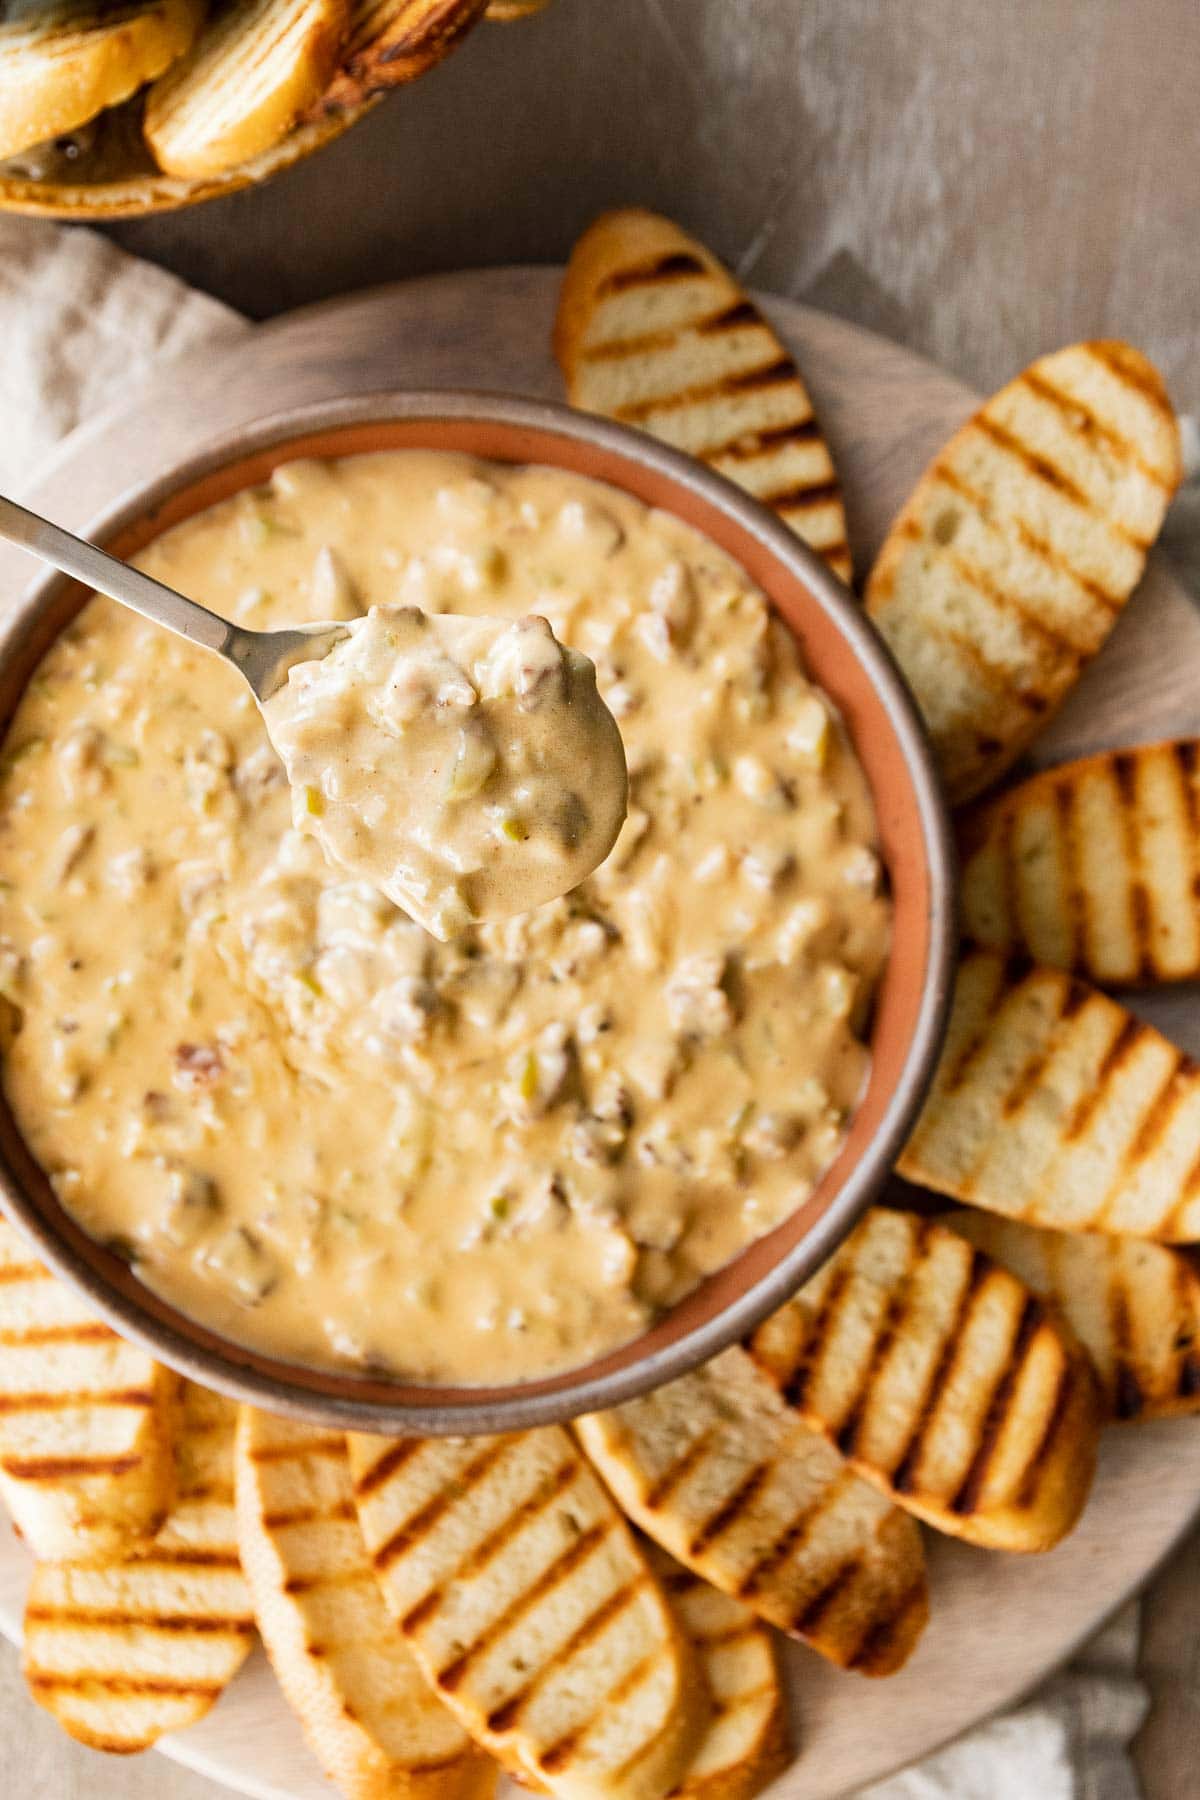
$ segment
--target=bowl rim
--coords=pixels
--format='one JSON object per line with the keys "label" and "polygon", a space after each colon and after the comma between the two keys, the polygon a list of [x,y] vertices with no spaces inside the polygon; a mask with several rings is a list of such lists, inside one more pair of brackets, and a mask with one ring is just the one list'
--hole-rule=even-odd
{"label": "bowl rim", "polygon": [[[321,1393],[253,1365],[264,1357],[158,1299],[133,1278],[123,1292],[101,1266],[112,1256],[74,1226],[66,1237],[0,1151],[0,1211],[32,1241],[42,1261],[86,1298],[112,1327],[191,1380],[277,1413],[324,1426],[368,1432],[479,1435],[559,1422],[619,1404],[681,1376],[745,1337],[823,1264],[885,1184],[932,1081],[950,1007],[957,936],[956,869],[953,834],[930,743],[905,679],[859,601],[789,527],[729,479],[641,431],[552,402],[481,390],[382,390],[275,411],[201,447],[150,482],[132,485],[89,522],[83,534],[105,544],[137,525],[153,527],[173,497],[240,465],[322,432],[357,426],[459,422],[567,439],[660,478],[725,517],[806,590],[852,653],[887,710],[916,807],[927,887],[927,970],[910,1036],[876,1130],[812,1227],[722,1308],[667,1343],[615,1369],[591,1375],[589,1364],[557,1373],[555,1391],[540,1394],[529,1380],[487,1390],[420,1383],[429,1400],[398,1401],[399,1383],[382,1384],[394,1398],[383,1401],[350,1392]],[[31,663],[0,715],[3,736],[34,664],[63,627],[40,643],[38,629],[55,600],[81,585],[50,570],[24,589],[0,624],[0,667],[24,653]],[[272,1360],[271,1367],[358,1385],[355,1374]],[[201,1330],[217,1347],[210,1349],[157,1314],[165,1311]],[[597,478],[620,484],[620,476],[607,471]]]}

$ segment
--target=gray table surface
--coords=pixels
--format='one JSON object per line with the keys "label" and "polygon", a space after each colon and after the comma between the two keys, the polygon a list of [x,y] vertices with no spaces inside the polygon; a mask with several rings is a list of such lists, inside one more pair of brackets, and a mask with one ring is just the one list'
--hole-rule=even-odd
{"label": "gray table surface", "polygon": [[[330,150],[265,189],[180,215],[113,227],[117,240],[259,317],[376,281],[491,262],[559,260],[595,210],[633,200],[673,212],[757,285],[801,298],[894,337],[984,389],[998,384],[1037,353],[1083,335],[1128,335],[1160,362],[1179,408],[1200,412],[1200,11],[1195,0],[556,0],[547,15],[519,28],[484,27],[436,74],[389,102]],[[1192,1800],[1200,1758],[1200,1549],[1192,1545],[1156,1581],[1147,1600],[1143,1660],[1156,1705],[1138,1746],[1146,1800]],[[0,1654],[0,1796],[19,1800],[216,1800],[221,1790],[155,1757],[117,1764],[73,1746],[23,1698],[14,1654]],[[1194,530],[1175,544],[1199,568]]]}

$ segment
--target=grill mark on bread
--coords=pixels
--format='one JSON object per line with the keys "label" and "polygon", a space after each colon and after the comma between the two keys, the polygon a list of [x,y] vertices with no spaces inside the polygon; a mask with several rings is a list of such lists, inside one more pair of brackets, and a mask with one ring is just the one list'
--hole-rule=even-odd
{"label": "grill mark on bread", "polygon": [[308,1505],[264,1513],[263,1525],[268,1531],[272,1531],[325,1521],[343,1521],[357,1517],[352,1500],[345,1500],[330,1507]]}
{"label": "grill mark on bread", "polygon": [[7,1474],[24,1482],[56,1482],[80,1477],[103,1476],[117,1477],[128,1473],[140,1466],[143,1459],[139,1454],[133,1453],[119,1456],[91,1455],[70,1455],[27,1457],[0,1455],[0,1467]]}
{"label": "grill mark on bread", "polygon": [[1123,1421],[1135,1418],[1143,1409],[1144,1399],[1131,1354],[1132,1335],[1127,1292],[1115,1260],[1109,1272],[1106,1297],[1109,1330],[1114,1360],[1114,1392],[1113,1407],[1116,1418]]}
{"label": "grill mark on bread", "polygon": [[1010,1405],[1021,1373],[1035,1338],[1045,1323],[1045,1312],[1040,1302],[1030,1294],[1024,1303],[1010,1348],[994,1382],[987,1409],[979,1431],[976,1449],[962,1483],[949,1502],[950,1510],[961,1515],[971,1513],[978,1509],[991,1463],[1009,1413]]}
{"label": "grill mark on bread", "polygon": [[825,1513],[834,1509],[847,1483],[854,1480],[849,1470],[844,1470],[822,1490],[816,1501],[793,1517],[743,1574],[737,1588],[737,1597],[749,1601],[762,1590],[769,1578],[800,1550],[811,1535],[814,1526]]}
{"label": "grill mark on bread", "polygon": [[423,1448],[423,1440],[417,1437],[397,1439],[355,1484],[355,1490],[359,1497],[367,1496],[385,1482]]}
{"label": "grill mark on bread", "polygon": [[676,411],[722,398],[730,394],[747,392],[774,385],[780,385],[795,378],[795,369],[789,358],[780,358],[773,352],[769,360],[756,367],[738,374],[725,375],[713,382],[614,408],[611,415],[617,420],[637,424],[656,414]]}
{"label": "grill mark on bread", "polygon": [[12,1328],[0,1328],[0,1348],[40,1347],[52,1344],[84,1344],[109,1343],[115,1335],[107,1325],[97,1322],[90,1325],[80,1323]]}
{"label": "grill mark on bread", "polygon": [[[577,1655],[633,1603],[649,1578],[645,1576],[632,1581],[605,1598],[575,1628],[555,1653],[553,1664],[543,1666],[522,1689],[489,1714],[487,1724],[489,1731],[501,1736],[512,1730],[518,1723],[525,1708],[548,1679],[561,1673]],[[611,1701],[616,1696],[609,1694],[605,1701]]]}
{"label": "grill mark on bread", "polygon": [[1063,1359],[1059,1372],[1053,1400],[1048,1410],[1043,1431],[1036,1447],[1030,1455],[1017,1496],[1018,1505],[1028,1508],[1035,1504],[1052,1449],[1067,1416],[1076,1386],[1080,1380],[1095,1380],[1091,1370],[1086,1366]]}
{"label": "grill mark on bread", "polygon": [[758,1463],[752,1467],[739,1482],[731,1494],[700,1525],[693,1535],[689,1546],[690,1554],[696,1556],[732,1527],[750,1506],[770,1475],[771,1468],[769,1463]]}
{"label": "grill mark on bread", "polygon": [[[1139,758],[1136,751],[1121,750],[1113,753],[1109,767],[1121,801],[1118,819],[1123,851],[1122,867],[1128,872],[1127,893],[1136,961],[1131,977],[1136,980],[1142,978],[1154,964],[1151,928],[1151,908],[1142,863],[1140,835],[1137,828],[1137,781]],[[1086,907],[1087,889],[1080,883],[1081,899]]]}
{"label": "grill mark on bread", "polygon": [[40,1392],[0,1393],[0,1413],[51,1412],[86,1406],[90,1407],[151,1409],[155,1397],[144,1387],[101,1391],[83,1389],[65,1390],[61,1392]]}
{"label": "grill mark on bread", "polygon": [[234,1635],[250,1635],[254,1629],[252,1620],[223,1615],[165,1614],[130,1610],[40,1606],[30,1604],[25,1613],[26,1621],[65,1626],[72,1630],[105,1630],[110,1629],[153,1632]]}
{"label": "grill mark on bread", "polygon": [[299,1598],[316,1591],[337,1588],[345,1589],[364,1585],[361,1571],[350,1570],[337,1573],[324,1572],[308,1576],[295,1575],[287,1577],[282,1584],[282,1591],[290,1597]]}
{"label": "grill mark on bread", "polygon": [[885,1672],[893,1666],[893,1646],[907,1642],[914,1630],[914,1614],[923,1622],[929,1608],[926,1587],[924,1581],[915,1585],[900,1598],[889,1617],[880,1619],[870,1624],[859,1644],[850,1666],[868,1672],[880,1667]]}
{"label": "grill mark on bread", "polygon": [[[606,1519],[587,1530],[565,1547],[528,1587],[518,1594],[486,1628],[450,1662],[436,1673],[435,1680],[440,1689],[452,1693],[459,1687],[471,1663],[529,1611],[564,1581],[602,1545],[613,1529],[613,1520]],[[409,1627],[406,1617],[403,1628]]]}
{"label": "grill mark on bread", "polygon": [[[1177,1052],[1174,1061],[1165,1072],[1158,1088],[1151,1097],[1139,1121],[1136,1132],[1129,1142],[1122,1158],[1118,1181],[1137,1163],[1145,1158],[1161,1140],[1186,1089],[1185,1077],[1195,1073],[1195,1066],[1182,1052]],[[1146,1034],[1145,1026],[1139,1028],[1139,1037]]]}
{"label": "grill mark on bread", "polygon": [[912,1302],[915,1273],[925,1254],[932,1226],[931,1221],[922,1218],[916,1226],[912,1237],[908,1262],[903,1275],[889,1296],[883,1318],[867,1355],[863,1358],[857,1384],[842,1419],[834,1423],[834,1438],[840,1452],[849,1458],[854,1453],[866,1403],[874,1391],[875,1381],[908,1315]]}
{"label": "grill mark on bread", "polygon": [[491,1442],[463,1468],[454,1484],[433,1495],[411,1518],[397,1528],[375,1553],[373,1560],[378,1571],[383,1572],[396,1557],[414,1547],[447,1511],[455,1505],[472,1483],[481,1479],[509,1449],[513,1439],[503,1438]]}
{"label": "grill mark on bread", "polygon": [[1130,1058],[1133,1051],[1143,1038],[1143,1028],[1136,1018],[1128,1016],[1122,1022],[1104,1054],[1094,1080],[1080,1098],[1062,1129],[1063,1141],[1070,1142],[1080,1138],[1107,1097],[1107,1091],[1112,1078]]}
{"label": "grill mark on bread", "polygon": [[49,1281],[53,1279],[49,1271],[40,1264],[32,1263],[18,1264],[0,1264],[0,1284]]}
{"label": "grill mark on bread", "polygon": [[686,322],[606,340],[591,346],[583,353],[583,360],[589,364],[613,364],[674,344],[681,334],[693,333],[708,337],[749,324],[763,325],[763,321],[751,303],[745,302],[731,306],[722,301],[716,309]]}
{"label": "grill mark on bread", "polygon": [[822,441],[820,429],[814,413],[810,409],[794,422],[749,432],[741,432],[729,439],[706,445],[700,453],[705,460],[728,457],[736,461],[753,460],[785,445],[795,443],[810,443]]}
{"label": "grill mark on bread", "polygon": [[794,484],[782,489],[759,496],[760,503],[774,510],[813,511],[841,500],[840,484],[835,480],[823,480],[818,482]]}
{"label": "grill mark on bread", "polygon": [[[800,1609],[793,1619],[792,1630],[802,1636],[808,1637],[816,1634],[825,1620],[853,1583],[858,1565],[854,1559],[842,1564],[837,1570]],[[856,1667],[860,1649],[856,1649],[849,1660],[848,1667]]]}
{"label": "grill mark on bread", "polygon": [[651,261],[628,269],[612,271],[597,284],[596,295],[601,298],[614,294],[627,292],[637,287],[705,275],[709,273],[705,264],[693,253],[686,251],[674,251]]}
{"label": "grill mark on bread", "polygon": [[1050,458],[1030,445],[998,422],[985,409],[974,420],[975,427],[998,448],[1022,463],[1025,468],[1038,479],[1071,500],[1082,509],[1094,514],[1098,511],[1071,477]]}
{"label": "grill mark on bread", "polygon": [[810,1346],[815,1350],[831,1333],[831,1328],[850,1280],[850,1270],[843,1264],[834,1267],[812,1320],[799,1359],[789,1375],[783,1389],[785,1401],[792,1407],[799,1408],[803,1406],[813,1368]]}
{"label": "grill mark on bread", "polygon": [[251,1460],[257,1465],[265,1466],[297,1460],[308,1456],[337,1457],[344,1453],[344,1442],[341,1436],[325,1434],[294,1445],[287,1444],[255,1446],[249,1452]]}
{"label": "grill mark on bread", "polygon": [[927,1379],[914,1412],[907,1439],[900,1447],[897,1459],[891,1470],[885,1470],[897,1494],[903,1495],[913,1488],[927,1433],[936,1415],[936,1398],[944,1386],[953,1367],[972,1312],[977,1304],[990,1271],[986,1260],[973,1248],[954,1316],[947,1326],[940,1351]]}
{"label": "grill mark on bread", "polygon": [[714,1428],[708,1428],[689,1444],[685,1451],[659,1475],[646,1491],[643,1501],[650,1511],[661,1511],[672,1495],[701,1462],[707,1453],[715,1434]]}
{"label": "grill mark on bread", "polygon": [[1180,1255],[1174,1263],[1173,1274],[1174,1309],[1177,1320],[1184,1321],[1182,1327],[1177,1326],[1175,1342],[1179,1360],[1175,1388],[1176,1396],[1182,1399],[1190,1399],[1200,1393],[1200,1359],[1197,1355],[1195,1334],[1197,1325],[1198,1304],[1194,1289],[1194,1268],[1184,1255]]}
{"label": "grill mark on bread", "polygon": [[[455,1582],[479,1573],[536,1517],[559,1498],[579,1475],[579,1464],[572,1462],[561,1465],[546,1478],[537,1490],[511,1512],[471,1550],[456,1571]],[[435,1588],[405,1614],[402,1626],[409,1634],[423,1628],[436,1617],[448,1595],[448,1590]]]}
{"label": "grill mark on bread", "polygon": [[[35,1693],[81,1692],[97,1688],[114,1697],[133,1698],[142,1695],[152,1695],[217,1699],[223,1690],[223,1685],[162,1677],[118,1677],[103,1670],[79,1671],[61,1675],[39,1671],[26,1671],[26,1680]],[[121,1747],[126,1750],[131,1747],[122,1740]]]}
{"label": "grill mark on bread", "polygon": [[1127,346],[1115,340],[1093,340],[1081,346],[1085,353],[1105,368],[1127,387],[1152,401],[1157,410],[1168,404],[1161,383],[1154,372],[1145,364],[1143,359],[1130,356]]}

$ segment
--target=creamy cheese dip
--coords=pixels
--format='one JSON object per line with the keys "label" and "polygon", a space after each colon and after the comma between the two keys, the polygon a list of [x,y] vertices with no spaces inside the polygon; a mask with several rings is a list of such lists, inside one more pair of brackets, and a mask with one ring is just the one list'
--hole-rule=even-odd
{"label": "creamy cheese dip", "polygon": [[560,640],[590,658],[627,748],[630,810],[608,859],[568,897],[439,943],[369,885],[332,868],[312,836],[294,830],[286,778],[251,695],[233,669],[104,599],[94,599],[43,659],[9,730],[0,785],[0,981],[17,1028],[5,1056],[5,1087],[23,1136],[83,1228],[123,1250],[149,1285],[219,1332],[300,1361],[488,1383],[558,1369],[618,1344],[803,1201],[838,1147],[867,1072],[871,999],[888,950],[889,916],[866,781],[836,714],[805,676],[794,640],[741,570],[690,528],[609,488],[550,469],[485,465],[441,454],[400,452],[281,467],[268,487],[241,494],[166,533],[139,558],[151,574],[250,626],[364,617],[371,605],[490,617],[544,617]]}
{"label": "creamy cheese dip", "polygon": [[443,941],[477,921],[527,911],[574,889],[610,852],[626,813],[627,773],[619,728],[597,693],[594,664],[559,644],[545,618],[499,619],[427,614],[416,607],[372,607],[324,657],[292,666],[286,683],[263,704],[266,725],[291,781],[293,824],[316,838],[332,864],[368,882]]}

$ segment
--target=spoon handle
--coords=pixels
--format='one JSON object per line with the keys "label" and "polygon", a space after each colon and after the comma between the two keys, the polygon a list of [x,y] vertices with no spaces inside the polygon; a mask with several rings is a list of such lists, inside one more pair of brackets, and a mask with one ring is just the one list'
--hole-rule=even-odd
{"label": "spoon handle", "polygon": [[213,612],[0,494],[0,537],[31,553],[62,571],[198,645],[228,656],[237,632]]}

